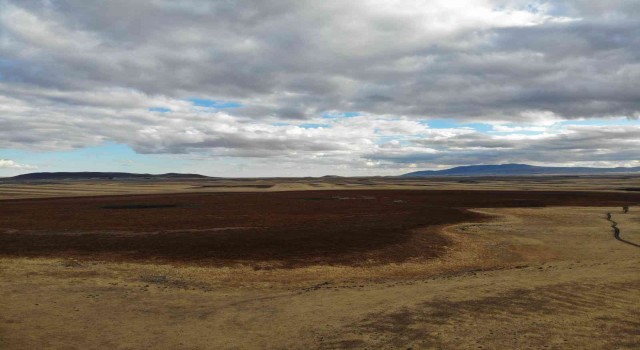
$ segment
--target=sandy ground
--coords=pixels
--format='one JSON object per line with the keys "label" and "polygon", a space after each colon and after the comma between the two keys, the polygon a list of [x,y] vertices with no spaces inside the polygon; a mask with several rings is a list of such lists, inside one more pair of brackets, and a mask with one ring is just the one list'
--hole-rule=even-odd
{"label": "sandy ground", "polygon": [[470,178],[466,177],[438,178],[403,178],[395,177],[339,178],[276,178],[254,179],[212,179],[190,180],[97,180],[43,181],[12,181],[8,179],[0,179],[0,200],[7,199],[80,196],[141,194],[148,193],[254,192],[300,191],[315,190],[377,190],[381,189],[406,190],[437,190],[441,189],[460,190],[522,190],[533,191],[542,190],[585,191],[614,191],[629,190],[640,191],[640,175],[611,175],[609,176],[550,176]]}
{"label": "sandy ground", "polygon": [[460,224],[445,228],[444,232],[454,243],[446,254],[438,259],[370,267],[311,266],[294,269],[259,270],[240,265],[224,267],[200,267],[70,260],[46,258],[1,258],[0,266],[0,348],[5,349],[322,349],[365,348],[420,349],[640,349],[640,248],[614,239],[606,213],[611,211],[625,241],[640,243],[640,210],[634,206],[629,214],[622,214],[620,208],[566,208],[479,209],[497,217],[489,222]]}

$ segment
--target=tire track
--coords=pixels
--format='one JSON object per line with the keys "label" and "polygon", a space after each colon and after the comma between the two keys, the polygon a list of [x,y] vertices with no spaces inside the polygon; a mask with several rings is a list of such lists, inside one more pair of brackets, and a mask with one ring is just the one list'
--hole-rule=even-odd
{"label": "tire track", "polygon": [[619,241],[636,247],[640,248],[640,244],[637,244],[626,240],[620,237],[621,230],[617,227],[618,223],[612,219],[612,215],[611,213],[607,213],[607,220],[612,223],[611,227],[613,228],[614,232],[614,238]]}

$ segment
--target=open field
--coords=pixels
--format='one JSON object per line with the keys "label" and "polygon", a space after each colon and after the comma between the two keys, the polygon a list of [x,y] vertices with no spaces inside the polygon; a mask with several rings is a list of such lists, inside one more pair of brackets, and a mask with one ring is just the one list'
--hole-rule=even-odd
{"label": "open field", "polygon": [[[206,193],[0,200],[0,336],[0,349],[79,349],[262,349],[309,348],[332,349],[396,348],[431,349],[636,349],[640,347],[640,247],[640,193],[633,191],[514,191],[505,186],[499,191],[485,189],[424,191],[408,190],[310,191]],[[615,239],[607,212],[618,225],[621,240]],[[599,183],[601,187],[625,185],[614,182]],[[631,205],[630,213],[622,214],[622,205]]]}
{"label": "open field", "polygon": [[384,189],[407,190],[439,190],[443,189],[460,190],[528,190],[589,191],[640,191],[640,175],[610,175],[608,176],[543,176],[489,177],[475,178],[461,177],[439,178],[412,178],[390,177],[345,178],[337,177],[311,178],[224,179],[220,178],[185,180],[147,180],[143,179],[121,180],[80,180],[58,181],[14,181],[10,179],[0,179],[0,199],[82,196],[172,193],[235,192],[267,192],[325,190],[380,190]]}
{"label": "open field", "polygon": [[[448,245],[447,239],[437,232],[439,226],[481,219],[481,215],[465,210],[470,208],[568,206],[622,206],[640,202],[640,193],[484,191],[363,191],[313,191],[258,193],[227,193],[89,197],[0,201],[0,209],[4,214],[0,219],[0,255],[89,257],[117,260],[128,259],[159,262],[188,262],[219,266],[234,263],[269,263],[281,267],[322,264],[379,264],[440,257]],[[416,235],[411,231],[420,228],[428,230],[429,234]]]}

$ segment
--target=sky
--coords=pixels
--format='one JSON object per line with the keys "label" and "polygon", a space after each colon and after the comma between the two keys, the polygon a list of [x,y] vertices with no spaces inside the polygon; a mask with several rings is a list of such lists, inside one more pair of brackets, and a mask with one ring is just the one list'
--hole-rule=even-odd
{"label": "sky", "polygon": [[38,171],[116,171],[156,173],[184,172],[233,177],[342,175],[347,176],[394,175],[425,169],[438,169],[471,164],[529,163],[534,165],[583,166],[640,166],[640,1],[632,0],[521,1],[517,0],[349,0],[257,0],[253,1],[165,0],[0,0],[0,177]]}

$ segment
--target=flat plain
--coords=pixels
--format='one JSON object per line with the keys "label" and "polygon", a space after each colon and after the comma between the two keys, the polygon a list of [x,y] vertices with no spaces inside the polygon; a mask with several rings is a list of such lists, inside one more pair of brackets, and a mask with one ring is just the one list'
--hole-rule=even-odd
{"label": "flat plain", "polygon": [[[224,179],[184,181],[77,181],[18,183],[0,183],[0,345],[4,349],[141,349],[287,349],[291,348],[534,349],[636,349],[640,347],[640,212],[640,177],[616,176],[612,177],[560,177],[417,179],[363,178],[281,179]],[[620,237],[614,237],[613,223],[620,229]],[[623,213],[622,206],[630,206],[630,213]]]}

